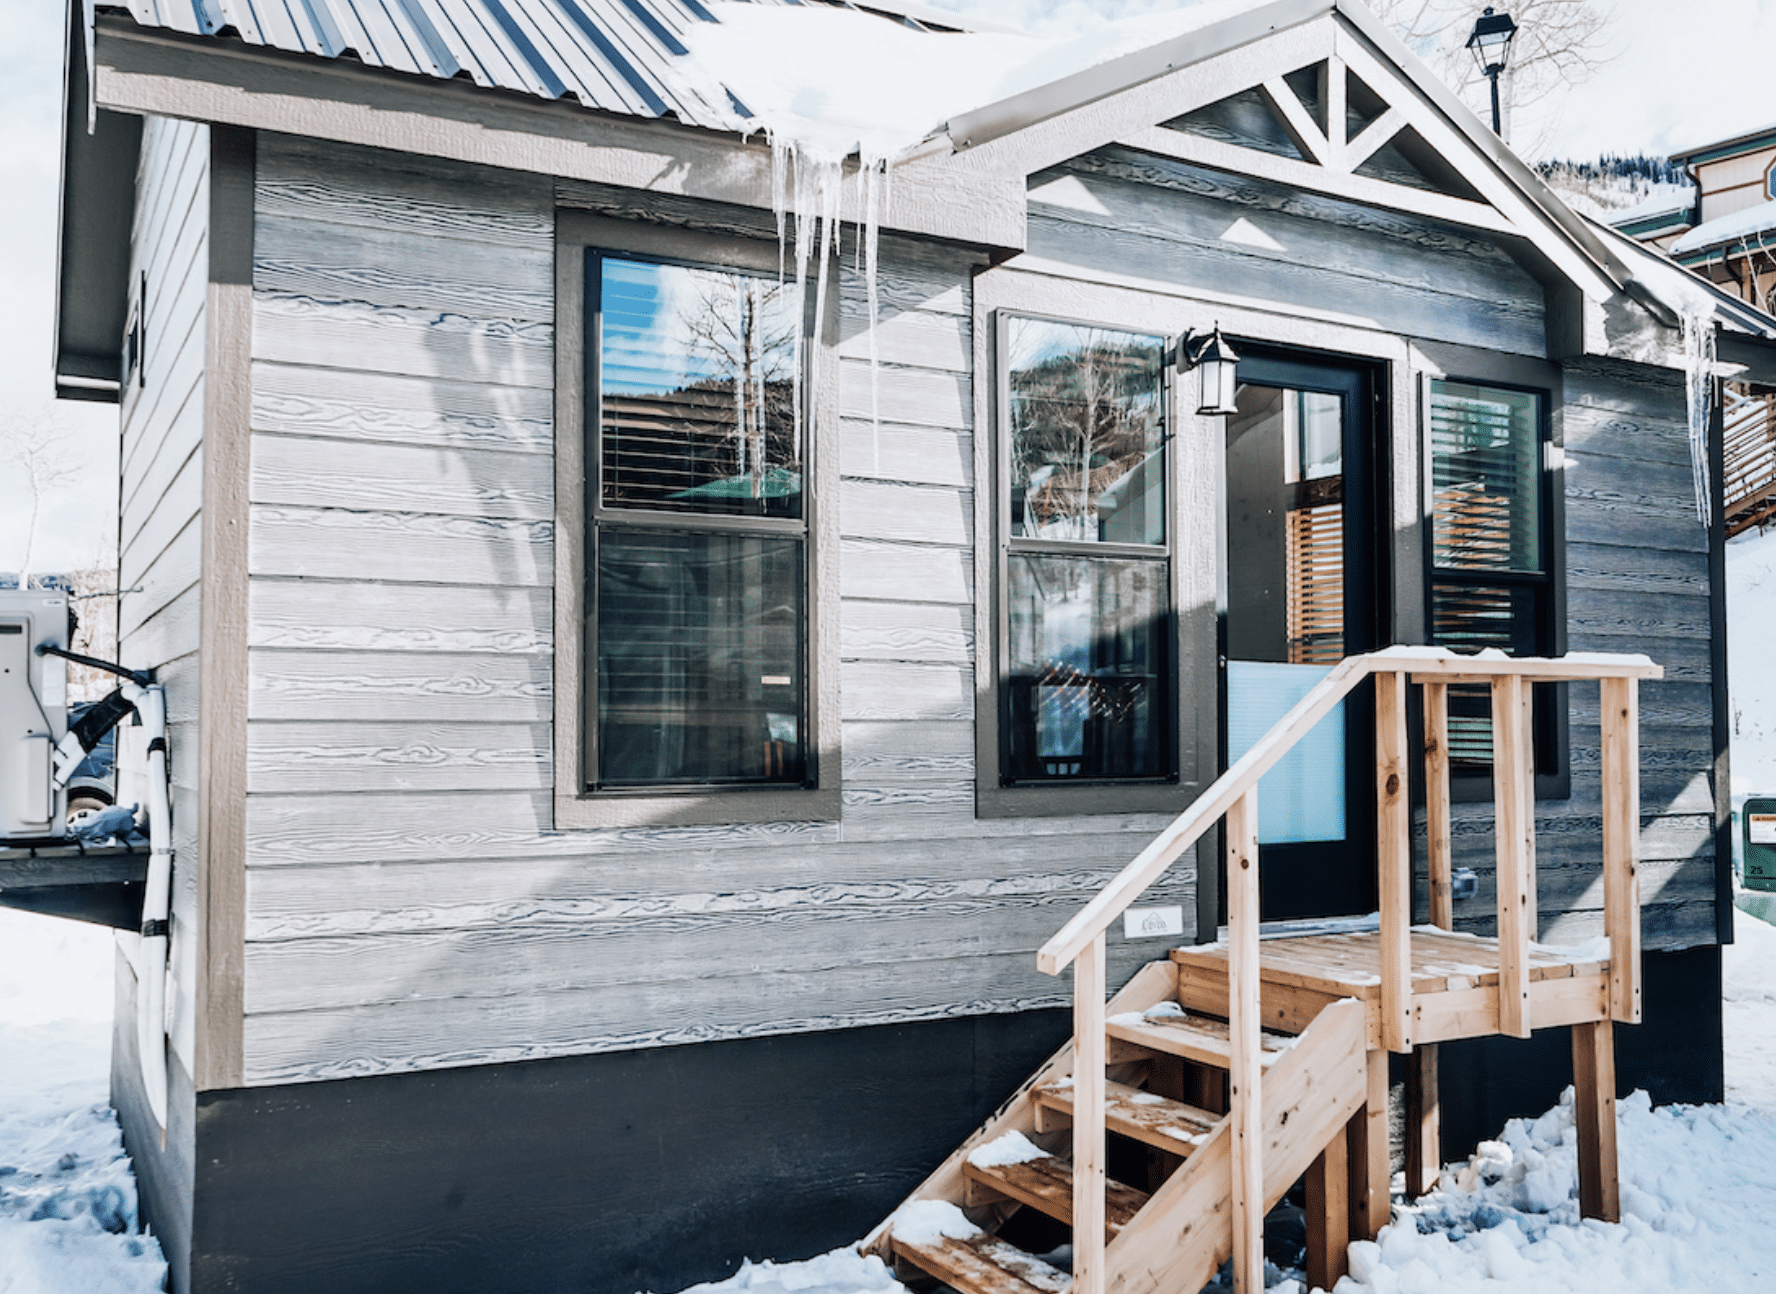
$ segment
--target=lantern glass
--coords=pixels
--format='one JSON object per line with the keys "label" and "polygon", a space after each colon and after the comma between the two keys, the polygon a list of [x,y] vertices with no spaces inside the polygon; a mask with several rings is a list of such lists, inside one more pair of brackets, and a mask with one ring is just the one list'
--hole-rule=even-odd
{"label": "lantern glass", "polygon": [[1198,413],[1204,415],[1223,415],[1237,412],[1235,401],[1237,360],[1207,357],[1198,367],[1200,376],[1200,401]]}
{"label": "lantern glass", "polygon": [[1517,30],[1514,20],[1507,14],[1496,14],[1490,6],[1477,21],[1467,44],[1473,54],[1482,75],[1491,75],[1496,71],[1502,71],[1507,61],[1508,51]]}

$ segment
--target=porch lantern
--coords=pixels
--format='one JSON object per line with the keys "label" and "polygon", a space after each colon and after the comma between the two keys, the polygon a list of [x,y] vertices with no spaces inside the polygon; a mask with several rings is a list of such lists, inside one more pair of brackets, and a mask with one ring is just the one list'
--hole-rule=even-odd
{"label": "porch lantern", "polygon": [[1199,375],[1199,399],[1197,411],[1199,415],[1222,415],[1236,413],[1236,371],[1239,357],[1222,335],[1217,325],[1209,334],[1187,333],[1179,349],[1179,371],[1196,369]]}
{"label": "porch lantern", "polygon": [[1499,92],[1499,76],[1506,67],[1509,49],[1519,27],[1508,14],[1497,14],[1489,5],[1476,22],[1467,44],[1474,56],[1479,69],[1490,81],[1492,118],[1492,127],[1496,135],[1501,133],[1501,114]]}

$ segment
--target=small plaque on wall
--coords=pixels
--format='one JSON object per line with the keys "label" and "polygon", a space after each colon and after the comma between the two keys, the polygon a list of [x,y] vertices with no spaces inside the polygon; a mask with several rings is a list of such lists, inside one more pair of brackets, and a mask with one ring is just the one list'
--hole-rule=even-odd
{"label": "small plaque on wall", "polygon": [[1123,915],[1124,934],[1126,939],[1137,939],[1184,935],[1183,907],[1175,905],[1126,909]]}

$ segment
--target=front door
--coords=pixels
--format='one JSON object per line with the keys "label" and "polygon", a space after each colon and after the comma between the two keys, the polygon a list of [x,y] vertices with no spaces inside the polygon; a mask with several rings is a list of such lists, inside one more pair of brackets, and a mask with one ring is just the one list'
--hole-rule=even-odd
{"label": "front door", "polygon": [[[1366,368],[1242,345],[1236,413],[1227,417],[1218,616],[1222,667],[1223,767],[1244,753],[1343,657],[1375,648],[1380,640],[1377,569],[1374,374]],[[1374,909],[1371,685],[1365,684],[1324,721],[1259,785],[1261,917],[1276,920],[1364,913]]]}

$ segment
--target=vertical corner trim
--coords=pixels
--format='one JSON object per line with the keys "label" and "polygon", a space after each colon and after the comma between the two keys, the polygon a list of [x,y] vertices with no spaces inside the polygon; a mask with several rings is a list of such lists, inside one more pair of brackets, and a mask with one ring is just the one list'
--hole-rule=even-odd
{"label": "vertical corner trim", "polygon": [[246,914],[245,812],[248,700],[247,625],[254,185],[256,141],[251,130],[213,125],[210,131],[208,270],[205,319],[201,603],[199,676],[198,899],[200,916],[194,1084],[199,1092],[244,1084],[244,970]]}

